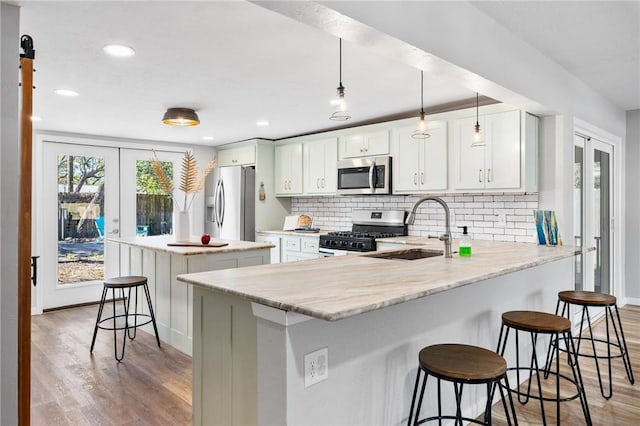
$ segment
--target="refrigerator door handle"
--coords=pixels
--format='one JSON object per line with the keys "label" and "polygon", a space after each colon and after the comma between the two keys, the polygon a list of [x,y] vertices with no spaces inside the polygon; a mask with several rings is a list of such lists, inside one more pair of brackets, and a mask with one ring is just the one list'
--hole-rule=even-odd
{"label": "refrigerator door handle", "polygon": [[224,182],[220,180],[220,195],[221,205],[219,221],[219,226],[222,227],[224,221],[225,209],[225,199]]}
{"label": "refrigerator door handle", "polygon": [[219,214],[218,215],[219,205],[219,193],[220,181],[217,181],[215,187],[214,194],[213,215],[213,221],[218,228],[219,224],[219,218],[218,220]]}

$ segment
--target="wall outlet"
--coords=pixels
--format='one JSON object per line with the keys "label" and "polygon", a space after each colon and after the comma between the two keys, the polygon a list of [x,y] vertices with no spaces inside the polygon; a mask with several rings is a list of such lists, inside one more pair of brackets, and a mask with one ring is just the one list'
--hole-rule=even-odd
{"label": "wall outlet", "polygon": [[324,380],[328,378],[328,347],[326,347],[304,355],[304,366],[305,388]]}

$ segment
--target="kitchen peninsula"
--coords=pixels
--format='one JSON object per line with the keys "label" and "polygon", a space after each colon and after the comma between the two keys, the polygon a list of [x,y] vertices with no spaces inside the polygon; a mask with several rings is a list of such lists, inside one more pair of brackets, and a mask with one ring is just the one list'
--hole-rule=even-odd
{"label": "kitchen peninsula", "polygon": [[[188,355],[192,355],[193,307],[193,290],[191,286],[176,280],[178,274],[236,268],[270,263],[270,249],[274,245],[267,243],[258,243],[242,241],[228,241],[226,245],[221,247],[207,246],[167,246],[176,240],[173,236],[151,236],[149,237],[115,238],[110,240],[121,244],[121,261],[122,275],[141,275],[147,278],[160,339],[165,343],[175,347]],[[152,325],[147,325],[146,330],[153,334]],[[147,309],[141,299],[139,309]]]}
{"label": "kitchen peninsula", "polygon": [[[558,291],[571,285],[573,256],[579,251],[573,247],[544,247],[533,244],[474,241],[473,257],[446,259],[441,256],[408,261],[379,258],[381,252],[184,275],[176,279],[194,285],[193,424],[264,425],[398,425],[406,423],[419,350],[426,345],[445,342],[464,343],[494,348],[498,339],[501,312],[514,309],[553,311]],[[327,347],[328,379],[305,388],[305,355]],[[421,249],[442,250],[442,242],[410,238]],[[464,410],[477,412],[482,395],[464,401]]]}

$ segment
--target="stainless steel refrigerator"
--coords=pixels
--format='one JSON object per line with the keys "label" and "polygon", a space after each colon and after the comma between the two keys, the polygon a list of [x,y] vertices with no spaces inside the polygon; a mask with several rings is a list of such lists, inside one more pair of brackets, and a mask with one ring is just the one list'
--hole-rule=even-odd
{"label": "stainless steel refrigerator", "polygon": [[206,231],[216,238],[227,240],[234,240],[255,241],[255,167],[231,166],[229,167],[219,167],[214,170],[214,196],[207,199],[207,216]]}

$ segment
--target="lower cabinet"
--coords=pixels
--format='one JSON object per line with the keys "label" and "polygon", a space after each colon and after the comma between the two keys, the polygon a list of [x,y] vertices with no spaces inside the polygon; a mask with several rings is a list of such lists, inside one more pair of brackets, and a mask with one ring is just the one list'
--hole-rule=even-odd
{"label": "lower cabinet", "polygon": [[258,232],[256,235],[256,242],[268,242],[277,246],[271,249],[271,263],[290,262],[317,258],[321,257],[319,253],[319,235],[305,236],[289,232],[284,231],[280,234],[269,232]]}

